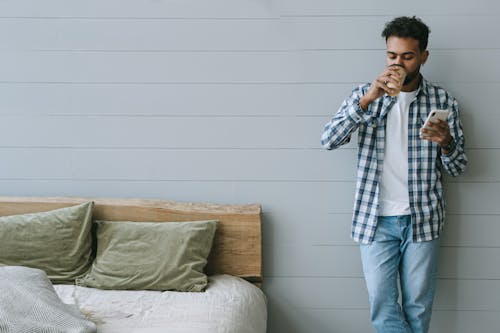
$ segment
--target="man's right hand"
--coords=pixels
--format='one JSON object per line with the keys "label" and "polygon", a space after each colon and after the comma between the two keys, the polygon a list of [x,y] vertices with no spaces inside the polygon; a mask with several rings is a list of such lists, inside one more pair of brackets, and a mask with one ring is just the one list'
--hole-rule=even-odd
{"label": "man's right hand", "polygon": [[378,98],[382,96],[386,93],[391,93],[392,89],[387,87],[387,83],[392,82],[396,86],[398,85],[400,74],[394,66],[390,66],[385,69],[372,83],[368,91],[360,100],[359,104],[362,109],[366,111],[371,103]]}

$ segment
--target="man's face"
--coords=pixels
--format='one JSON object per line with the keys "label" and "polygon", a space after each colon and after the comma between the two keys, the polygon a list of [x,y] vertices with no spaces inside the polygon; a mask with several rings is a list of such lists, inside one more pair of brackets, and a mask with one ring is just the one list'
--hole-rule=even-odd
{"label": "man's face", "polygon": [[420,66],[426,62],[428,55],[428,51],[421,52],[419,48],[419,41],[412,38],[403,38],[394,36],[390,36],[387,40],[386,45],[386,62],[388,66],[397,64],[405,68],[407,75],[404,84],[405,85],[415,80],[419,75]]}

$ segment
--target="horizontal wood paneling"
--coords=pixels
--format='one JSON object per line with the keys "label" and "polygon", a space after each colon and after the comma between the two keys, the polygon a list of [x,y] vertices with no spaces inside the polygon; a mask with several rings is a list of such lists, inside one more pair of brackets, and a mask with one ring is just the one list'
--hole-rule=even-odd
{"label": "horizontal wood paneling", "polygon": [[[282,246],[275,243],[264,247],[264,252],[268,254],[265,261],[265,272],[267,276],[274,277],[342,277],[346,278],[355,277],[359,278],[363,277],[358,246],[354,243],[350,246],[321,246],[299,245]],[[500,248],[470,248],[441,246],[440,265],[438,273],[438,278],[453,279],[469,279],[500,280]],[[297,239],[301,236],[297,235]]]}
{"label": "horizontal wood paneling", "polygon": [[353,84],[183,84],[60,84],[28,83],[22,84],[0,83],[0,91],[4,97],[0,99],[0,114],[15,114],[43,115],[52,114],[75,115],[142,115],[227,116],[291,116],[318,115],[326,119],[337,110],[341,102],[353,88]]}
{"label": "horizontal wood paneling", "polygon": [[[94,134],[88,141],[89,148],[73,149],[75,148],[61,149],[55,145],[58,141],[71,140],[71,133],[83,141],[86,134],[72,129],[81,127],[82,123],[65,127],[65,133],[54,128],[46,128],[38,135],[28,127],[21,134],[29,133],[40,140],[40,146],[46,146],[43,136],[51,135],[49,146],[53,144],[55,149],[37,148],[19,149],[15,147],[1,149],[5,162],[0,165],[1,178],[17,178],[32,179],[41,178],[68,179],[73,177],[83,179],[187,180],[192,178],[195,173],[198,180],[219,180],[328,182],[333,190],[336,181],[355,183],[356,177],[356,149],[339,149],[334,155],[319,149],[300,150],[292,149],[200,149],[209,147],[210,142],[197,149],[195,139],[211,140],[203,132],[197,133],[195,138],[186,137],[189,132],[184,135],[172,136],[170,143],[191,141],[193,149],[163,149],[152,144],[140,143],[142,136],[135,133],[147,133],[147,126],[139,129],[132,125],[126,127],[130,133],[126,140],[131,142],[120,143],[121,139],[127,137],[126,133],[111,135],[109,146],[124,144],[126,148],[98,148],[98,141],[102,141],[103,147],[107,147],[105,139],[109,131],[96,132],[90,127],[82,127],[86,132]],[[448,183],[465,182],[493,182],[500,183],[500,170],[494,166],[500,164],[500,154],[495,150],[470,150],[468,155],[471,160],[480,160],[485,163],[472,163],[465,175],[459,178],[447,177]],[[231,140],[231,133],[227,133],[219,139]],[[37,170],[32,168],[31,161],[39,161]],[[158,140],[162,140],[161,131],[157,131]],[[238,147],[239,141],[235,140],[234,145]],[[255,128],[255,132],[266,133]]]}
{"label": "horizontal wood paneling", "polygon": [[[328,17],[286,17],[265,19],[196,19],[176,20],[154,19],[148,20],[133,18],[126,19],[96,18],[77,18],[62,20],[58,18],[0,18],[0,42],[3,49],[16,50],[103,50],[118,51],[143,50],[184,51],[217,50],[240,51],[271,50],[320,50],[379,49],[382,53],[386,43],[380,35],[386,21],[390,20],[392,16],[332,16]],[[490,28],[498,19],[498,16],[462,16],[425,16],[421,18],[432,27],[430,50],[443,49],[459,49],[484,48],[483,38],[490,41],[488,48],[499,48],[500,42],[496,37],[495,30]],[[354,38],[347,31],[359,31],[365,32]],[[16,31],[16,38],[11,37],[11,31]],[[469,21],[467,25],[461,24],[465,20]],[[481,40],[474,37],[481,34]],[[449,38],[455,36],[461,38]]]}
{"label": "horizontal wood paneling", "polygon": [[[92,115],[86,116],[67,116],[49,115],[45,116],[29,115],[5,115],[0,126],[0,147],[55,147],[78,148],[92,147],[115,148],[238,148],[249,149],[321,149],[320,140],[324,125],[330,120],[329,116],[322,117],[318,116],[307,117],[297,116],[243,116],[237,117],[215,116],[160,116],[156,115],[140,116],[117,116],[113,115],[103,116]],[[461,115],[466,139],[466,150],[471,154],[490,154],[477,149],[499,148],[500,134],[494,127],[500,115],[492,113],[477,115],[467,113]],[[353,133],[351,143],[340,148],[356,149],[357,134]],[[339,156],[334,151],[331,155],[332,160]],[[496,159],[494,153],[488,159]],[[113,128],[113,136],[108,135]],[[215,132],[213,128],[222,128]],[[254,136],[258,131],[261,136]]]}
{"label": "horizontal wood paneling", "polygon": [[[263,202],[264,211],[280,210],[280,207],[298,207],[307,212],[312,212],[316,215],[331,213],[352,213],[355,183],[345,182],[326,183],[322,182],[239,182],[234,184],[237,202],[250,202],[259,201]],[[497,200],[500,187],[500,183],[447,183],[445,187],[445,194],[448,204],[447,213],[451,215],[462,214],[473,215],[500,215],[500,208]]]}
{"label": "horizontal wood paneling", "polygon": [[[139,116],[117,116],[113,115],[103,116],[91,115],[87,116],[31,115],[5,115],[0,126],[0,147],[54,147],[77,148],[95,147],[112,148],[221,148],[264,149],[321,149],[320,140],[324,125],[330,120],[330,116],[241,116],[237,117],[219,116],[161,116],[157,115]],[[500,115],[484,112],[480,116],[469,113],[461,114],[465,135],[467,153],[474,155],[480,154],[491,160],[497,159],[496,153],[482,149],[499,148],[500,134],[494,127],[500,119]],[[357,134],[353,133],[350,144],[344,145],[341,149],[356,149]],[[336,151],[330,153],[331,160],[337,159],[339,155]],[[113,136],[108,135],[113,128]],[[480,178],[484,172],[475,176]],[[214,127],[222,130],[213,131]],[[471,168],[479,167],[471,164]],[[318,156],[325,155],[318,152]],[[258,131],[261,135],[255,136]]]}
{"label": "horizontal wood paneling", "polygon": [[[19,178],[11,177],[0,179],[4,185],[2,195],[43,195],[43,190],[47,191],[47,195],[71,195],[71,190],[77,188],[85,197],[94,186],[96,192],[102,192],[104,196],[135,197],[143,195],[149,198],[157,197],[157,193],[167,198],[173,195],[172,200],[184,200],[183,196],[189,196],[188,190],[197,193],[209,194],[211,187],[219,187],[226,190],[228,203],[262,202],[264,211],[288,209],[295,207],[320,215],[325,214],[350,214],[352,210],[352,204],[354,196],[354,182],[342,182],[328,183],[324,182],[282,181],[263,181],[219,180],[197,179],[193,177],[187,180],[154,179],[146,180],[128,178],[124,179],[103,178],[99,179],[86,179],[75,177],[64,179],[57,177],[35,178]],[[465,214],[473,216],[478,215],[495,216],[500,214],[500,208],[497,203],[497,195],[500,191],[500,183],[448,183],[445,187],[449,215]],[[31,163],[38,168],[40,159],[32,159]],[[151,195],[147,194],[147,188],[151,188]],[[214,196],[221,191],[214,189]],[[136,196],[132,190],[136,190]],[[202,190],[197,189],[200,185]],[[51,171],[47,170],[49,176]]]}
{"label": "horizontal wood paneling", "polygon": [[108,17],[119,18],[123,17],[146,18],[153,19],[157,18],[214,17],[226,18],[231,17],[243,18],[254,17],[270,17],[275,10],[274,3],[263,0],[252,1],[248,0],[211,0],[210,4],[194,0],[165,0],[155,1],[143,0],[139,1],[129,0],[109,0],[105,1],[93,0],[82,2],[76,1],[52,0],[41,2],[34,0],[2,0],[0,4],[0,12],[2,17],[89,17],[93,18]]}
{"label": "horizontal wood paneling", "polygon": [[[250,20],[234,19],[202,19],[182,20],[104,19],[100,20],[90,19],[75,19],[71,20],[22,18],[18,19],[0,19],[0,41],[5,49],[22,50],[115,50],[119,51],[142,50],[183,50],[187,51],[212,50],[275,50],[291,48],[281,36],[282,31],[278,20],[272,19],[265,20],[259,19]],[[15,29],[19,31],[18,38],[12,39],[7,32]]]}
{"label": "horizontal wood paneling", "polygon": [[[197,181],[171,182],[158,180],[146,181],[139,181],[127,180],[123,181],[101,180],[56,180],[52,179],[24,180],[8,179],[10,180],[0,180],[0,195],[5,196],[78,196],[112,198],[133,198],[156,199],[171,200],[188,202],[192,201],[203,202],[209,201],[215,203],[236,203],[234,192],[233,182],[202,181]],[[239,202],[243,204],[249,202]]]}
{"label": "horizontal wood paneling", "polygon": [[496,311],[441,311],[437,310],[433,312],[433,316],[431,320],[430,332],[451,333],[456,333],[479,332],[483,330],[488,331],[492,328],[493,330],[500,325],[500,313]]}
{"label": "horizontal wood paneling", "polygon": [[173,0],[161,1],[123,1],[115,0],[103,2],[95,0],[83,3],[72,2],[70,7],[65,0],[54,0],[46,1],[42,4],[34,0],[5,0],[0,3],[0,11],[3,17],[129,17],[157,18],[162,17],[180,18],[187,17],[269,17],[272,13],[283,16],[290,15],[346,15],[353,16],[382,15],[386,16],[405,15],[409,13],[417,13],[421,15],[431,14],[452,15],[486,15],[499,14],[493,0],[481,0],[473,3],[465,2],[455,2],[448,0],[437,3],[428,1],[407,4],[392,0],[385,0],[382,6],[371,2],[363,2],[363,6],[346,0],[332,2],[327,0],[316,0],[305,2],[298,0],[288,0],[270,1],[260,0],[256,1],[242,0],[237,1],[225,0],[212,0],[210,5],[202,5],[196,0],[177,1]]}
{"label": "horizontal wood paneling", "polygon": [[[302,175],[310,175],[310,171],[319,167],[311,161],[321,162],[322,158],[318,156],[320,151],[303,151],[299,154],[293,150],[226,150],[204,149],[187,150],[125,149],[98,149],[67,150],[63,149],[4,149],[5,163],[0,164],[0,174],[5,178],[13,178],[34,179],[41,178],[64,179],[90,179],[117,180],[121,179],[150,180],[212,180],[281,181],[299,180]],[[354,166],[349,167],[355,150],[341,150],[337,156],[342,160],[348,162],[343,169],[339,164],[337,178],[353,180],[355,172]],[[325,157],[321,166],[324,176],[331,169]],[[32,161],[37,161],[37,169],[32,167]]]}
{"label": "horizontal wood paneling", "polygon": [[[300,184],[293,187],[285,185],[286,190],[299,192],[295,200],[289,195],[284,199],[295,203],[290,205],[282,205],[280,200],[264,200],[263,237],[267,246],[295,246],[307,244],[355,246],[349,238],[353,192],[353,185],[348,184],[342,188],[333,184],[327,192],[313,191],[315,184]],[[0,183],[3,195],[14,195],[19,196],[34,195],[67,196],[75,195],[75,188],[82,196],[162,198],[183,201],[195,200],[206,201],[209,196],[213,201],[222,203],[227,202],[233,203],[260,202],[258,195],[251,196],[240,189],[242,185],[237,182],[219,181],[166,181],[158,180],[144,181],[122,180],[39,180],[8,180],[2,179]],[[448,214],[442,245],[447,246],[486,247],[500,247],[499,239],[495,236],[500,232],[499,213],[495,215]],[[285,186],[277,181],[275,184],[261,183],[265,192],[280,193],[271,189]],[[321,202],[317,205],[307,204],[305,209],[298,202],[303,199],[306,203],[310,197],[315,197]],[[341,194],[336,199],[320,200],[327,193],[334,192],[336,188]],[[333,208],[346,212],[329,214],[327,210]],[[318,211],[312,219],[310,215],[311,210]],[[278,199],[288,192],[283,191]]]}
{"label": "horizontal wood paneling", "polygon": [[[327,246],[353,246],[357,245],[350,238],[350,228],[352,216],[352,212],[340,213],[317,213],[312,219],[310,213],[298,207],[293,208],[284,207],[275,209],[264,213],[265,244],[270,247],[277,246],[302,246],[306,245]],[[441,241],[441,245],[447,247],[500,248],[500,240],[497,236],[500,232],[500,215],[448,214],[443,235]],[[350,205],[346,210],[351,209]]]}
{"label": "horizontal wood paneling", "polygon": [[[90,82],[94,83],[111,82],[175,82],[179,83],[200,82],[336,82],[362,82],[368,77],[375,77],[384,67],[384,53],[379,50],[355,50],[351,51],[264,52],[245,53],[235,52],[124,52],[119,53],[111,52],[4,52],[0,54],[0,74],[3,82]],[[470,81],[479,82],[498,82],[500,71],[500,64],[496,61],[500,56],[500,50],[494,49],[488,51],[470,49],[466,50],[443,50],[435,51],[423,70],[431,81],[458,82]],[[364,64],[362,66],[333,66],[342,63]]]}
{"label": "horizontal wood paneling", "polygon": [[[270,277],[263,279],[268,282],[264,289],[272,299],[280,299],[300,308],[331,308],[364,309],[368,308],[366,287],[363,278],[345,278],[301,277],[297,278],[289,277]],[[433,308],[437,310],[486,311],[500,311],[500,288],[498,280],[464,280],[438,279],[436,297]]]}
{"label": "horizontal wood paneling", "polygon": [[415,2],[411,3],[394,0],[385,0],[382,2],[363,1],[362,4],[345,0],[338,1],[320,0],[314,0],[305,2],[300,0],[282,0],[280,3],[280,12],[284,15],[316,15],[320,16],[329,15],[337,16],[339,15],[360,16],[381,15],[386,16],[415,15],[421,16],[426,15],[467,15],[471,16],[478,15],[492,15],[500,13],[494,0],[479,0],[474,2],[446,0],[438,2],[426,1]]}
{"label": "horizontal wood paneling", "polygon": [[[308,308],[297,308],[286,302],[271,305],[270,314],[269,330],[278,332],[282,330],[291,333],[313,332],[320,333],[329,333],[333,332],[350,333],[370,332],[373,330],[369,322],[369,311],[366,309],[352,309],[332,308],[328,309]],[[482,332],[482,328],[497,327],[500,325],[500,313],[496,311],[457,311],[435,310],[432,317],[429,333],[459,333]],[[278,310],[282,308],[288,309],[286,312]]]}
{"label": "horizontal wood paneling", "polygon": [[[27,116],[3,116],[4,121],[0,125],[0,147],[58,147],[75,148],[79,147],[126,148],[166,148],[255,149],[298,149],[299,147],[321,149],[320,138],[324,123],[329,119],[320,117],[237,117],[195,116],[191,117],[173,116],[166,117],[156,116],[135,117],[119,116]],[[257,151],[252,154],[267,154]],[[316,156],[325,155],[316,151]],[[307,154],[315,152],[303,152]]]}
{"label": "horizontal wood paneling", "polygon": [[355,175],[355,135],[353,142],[332,153],[322,150],[319,145],[322,128],[356,84],[372,80],[385,66],[384,42],[380,35],[383,24],[395,15],[419,15],[431,28],[430,59],[423,69],[425,77],[447,88],[460,102],[470,164],[464,176],[445,179],[448,220],[443,234],[438,290],[431,332],[450,333],[493,332],[500,324],[499,216],[498,199],[500,154],[496,93],[500,88],[500,40],[496,37],[500,7],[492,0],[406,3],[390,0],[383,3],[318,0],[303,1],[217,0],[204,3],[194,0],[68,2],[60,0],[0,0],[0,155],[0,195],[40,195],[155,198],[183,201],[209,201],[219,203],[261,203],[263,207],[264,267],[264,286],[269,302],[269,333],[336,332],[369,332],[367,297],[362,277],[357,245],[349,239]]}
{"label": "horizontal wood paneling", "polygon": [[[385,52],[385,39],[380,36],[386,22],[390,21],[394,17],[390,15],[367,15],[363,16],[343,15],[336,14],[329,16],[321,16],[312,17],[306,16],[284,17],[278,22],[282,27],[283,35],[289,39],[292,47],[299,49],[332,49],[336,50],[349,49],[379,49]],[[429,46],[432,55],[436,49],[460,49],[485,48],[484,40],[488,38],[492,42],[487,48],[497,48],[500,44],[496,36],[495,30],[490,28],[498,21],[499,16],[477,16],[457,15],[451,16],[447,13],[440,15],[421,15],[422,20],[431,27]],[[463,24],[464,20],[471,24]],[[476,38],[480,34],[483,38]]]}
{"label": "horizontal wood paneling", "polygon": [[[284,116],[288,118],[295,116],[321,116],[321,123],[326,122],[337,110],[342,102],[350,93],[356,83],[331,83],[315,84],[301,83],[279,84],[273,83],[239,84],[111,84],[0,83],[0,91],[2,95],[0,102],[0,115],[6,114],[15,115],[25,114],[30,115],[121,115],[225,116]],[[498,116],[496,109],[496,92],[500,90],[500,82],[482,83],[467,82],[459,83],[437,82],[446,87],[458,100],[462,112],[464,125],[475,132],[484,135],[478,128],[497,122],[489,120]],[[486,132],[496,132],[487,127]],[[471,135],[469,140],[474,140],[475,135]],[[363,80],[371,80],[369,76]],[[486,143],[484,139],[480,141]]]}

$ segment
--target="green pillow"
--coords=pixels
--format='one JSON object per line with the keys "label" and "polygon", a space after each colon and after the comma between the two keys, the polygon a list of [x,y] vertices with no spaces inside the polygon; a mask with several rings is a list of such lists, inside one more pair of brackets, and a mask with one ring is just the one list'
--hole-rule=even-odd
{"label": "green pillow", "polygon": [[0,217],[0,265],[25,266],[44,270],[52,283],[74,283],[75,279],[84,275],[90,267],[92,260],[92,244],[91,235],[93,202],[88,202],[80,205],[44,212]]}
{"label": "green pillow", "polygon": [[103,289],[156,290],[169,290],[199,292],[204,290],[207,284],[207,277],[203,271],[211,249],[216,227],[218,221],[172,222],[123,222],[97,221],[97,250],[96,257],[88,274],[84,277],[75,281],[78,285]]}

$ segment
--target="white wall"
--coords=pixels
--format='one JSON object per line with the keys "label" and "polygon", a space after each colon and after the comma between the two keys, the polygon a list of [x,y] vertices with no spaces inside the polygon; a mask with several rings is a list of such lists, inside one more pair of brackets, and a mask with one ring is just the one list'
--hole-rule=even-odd
{"label": "white wall", "polygon": [[448,88],[461,102],[470,166],[464,176],[446,181],[449,218],[442,244],[442,253],[432,332],[446,333],[495,332],[500,324],[500,144],[498,93],[500,89],[500,4],[492,0],[403,2],[399,1],[261,0],[112,0],[66,1],[2,0],[0,10],[0,195],[43,195],[159,198],[172,200],[235,203],[261,202],[264,212],[264,287],[269,299],[269,333],[320,332],[356,333],[369,331],[367,301],[356,244],[349,239],[355,170],[355,144],[331,153],[318,147],[322,127],[357,83],[371,81],[384,65],[384,42],[379,35],[385,22],[399,15],[418,15],[431,27],[430,58],[423,71],[427,78]]}

